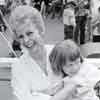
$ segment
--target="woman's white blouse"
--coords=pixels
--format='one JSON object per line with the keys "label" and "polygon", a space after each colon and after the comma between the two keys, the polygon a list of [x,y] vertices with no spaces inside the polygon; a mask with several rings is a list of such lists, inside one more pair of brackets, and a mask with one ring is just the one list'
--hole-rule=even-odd
{"label": "woman's white blouse", "polygon": [[50,83],[49,79],[48,78],[37,63],[27,54],[25,54],[19,58],[12,66],[12,86],[14,94],[15,95],[18,97],[18,100],[41,100],[43,97],[43,100],[46,100],[44,99],[48,100],[50,97],[50,96],[43,94],[42,96],[41,93],[37,93],[37,91],[45,89],[49,87]]}

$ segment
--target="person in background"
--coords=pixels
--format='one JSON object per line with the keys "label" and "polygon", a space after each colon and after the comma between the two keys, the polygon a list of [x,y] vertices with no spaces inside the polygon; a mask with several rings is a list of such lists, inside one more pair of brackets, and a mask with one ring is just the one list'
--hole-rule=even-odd
{"label": "person in background", "polygon": [[85,35],[86,29],[85,31],[86,26],[87,16],[88,14],[87,13],[86,4],[87,6],[89,1],[87,0],[80,0],[82,1],[77,1],[77,5],[75,9],[76,23],[76,27],[75,31],[74,40],[75,40],[77,44],[84,44],[85,42]]}
{"label": "person in background", "polygon": [[1,0],[0,3],[0,32],[2,32],[6,31],[7,27],[5,24],[4,19],[5,15],[8,13],[8,9],[7,9],[5,0]]}
{"label": "person in background", "polygon": [[94,87],[96,84],[100,79],[100,70],[96,68],[97,67],[85,61],[82,56],[79,48],[75,42],[69,39],[68,39],[56,44],[51,53],[49,57],[51,66],[54,76],[53,75],[52,80],[56,78],[53,77],[57,77],[57,81],[59,77],[59,81],[62,82],[63,86],[58,93],[55,94],[50,100],[82,100],[99,100],[99,99],[96,95],[95,90],[94,92]]}
{"label": "person in background", "polygon": [[49,4],[49,0],[31,0],[31,1],[30,5],[35,8],[39,10],[43,16],[44,17],[46,17],[46,12],[47,14]]}
{"label": "person in background", "polygon": [[75,27],[76,26],[75,19],[75,10],[74,12],[75,3],[74,2],[70,2],[66,4],[65,7],[63,14],[63,18],[64,30],[64,39],[69,39],[67,38],[73,39]]}
{"label": "person in background", "polygon": [[60,9],[61,13],[60,16],[62,14],[63,2],[63,0],[53,0],[51,1],[52,5],[51,7],[52,15],[52,19],[55,18],[56,12],[58,13],[60,11],[58,9],[56,10],[57,7],[61,6]]}
{"label": "person in background", "polygon": [[96,17],[92,19],[92,25],[91,23],[92,27],[93,38],[93,42],[100,42],[100,7],[98,7],[98,12],[96,16],[94,16]]}
{"label": "person in background", "polygon": [[39,11],[41,11],[41,0],[32,0],[33,3],[33,7],[37,9]]}
{"label": "person in background", "polygon": [[93,24],[93,42],[100,42],[100,22],[98,20],[97,23],[96,22],[94,26]]}
{"label": "person in background", "polygon": [[50,0],[40,0],[41,8],[41,13],[45,19],[46,15],[47,16],[49,4]]}

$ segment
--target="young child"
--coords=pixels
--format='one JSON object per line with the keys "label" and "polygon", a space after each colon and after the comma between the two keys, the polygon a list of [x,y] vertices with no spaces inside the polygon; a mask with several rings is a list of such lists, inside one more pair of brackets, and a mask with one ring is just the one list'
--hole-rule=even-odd
{"label": "young child", "polygon": [[52,51],[49,57],[51,65],[51,67],[53,71],[54,75],[60,79],[62,78],[62,80],[64,83],[64,85],[62,89],[51,98],[51,100],[99,100],[99,99],[96,95],[95,90],[94,92],[94,87],[96,84],[100,79],[100,72],[96,67],[91,64],[88,64],[88,62],[84,61],[81,55],[79,47],[75,44],[72,40],[68,39],[56,45]]}
{"label": "young child", "polygon": [[70,2],[66,4],[65,7],[63,15],[63,19],[64,29],[64,39],[69,39],[67,38],[73,39],[73,34],[75,26],[76,26],[75,21],[75,15],[74,11],[75,3],[74,2]]}

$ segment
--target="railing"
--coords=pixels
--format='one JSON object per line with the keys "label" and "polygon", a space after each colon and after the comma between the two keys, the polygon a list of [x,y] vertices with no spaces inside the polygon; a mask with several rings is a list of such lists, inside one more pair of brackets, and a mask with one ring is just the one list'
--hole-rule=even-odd
{"label": "railing", "polygon": [[0,82],[10,82],[11,80],[11,67],[12,63],[13,63],[18,59],[16,58],[0,58],[0,72],[1,70],[0,75],[1,75],[0,78]]}

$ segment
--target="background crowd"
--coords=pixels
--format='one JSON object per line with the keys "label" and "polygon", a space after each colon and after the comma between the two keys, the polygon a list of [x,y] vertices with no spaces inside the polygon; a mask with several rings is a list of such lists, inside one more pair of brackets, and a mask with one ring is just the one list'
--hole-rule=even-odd
{"label": "background crowd", "polygon": [[[99,35],[97,37],[97,34],[99,34],[99,15],[100,10],[99,5],[97,9],[96,8],[97,15],[93,14],[93,10],[94,4],[93,5],[94,0],[3,0],[3,2],[1,2],[0,7],[2,13],[0,15],[0,30],[6,30],[7,26],[5,24],[3,20],[5,18],[8,19],[8,18],[10,15],[10,14],[14,9],[15,8],[20,5],[28,5],[33,7],[39,10],[43,16],[43,18],[48,18],[48,17],[53,20],[53,18],[54,20],[57,16],[59,20],[60,18],[64,21],[62,22],[64,25],[64,39],[70,38],[76,41],[76,43],[80,44],[84,44],[86,41],[93,40],[94,42],[99,41]],[[98,16],[96,19],[95,16]],[[2,18],[3,16],[4,18]]]}

